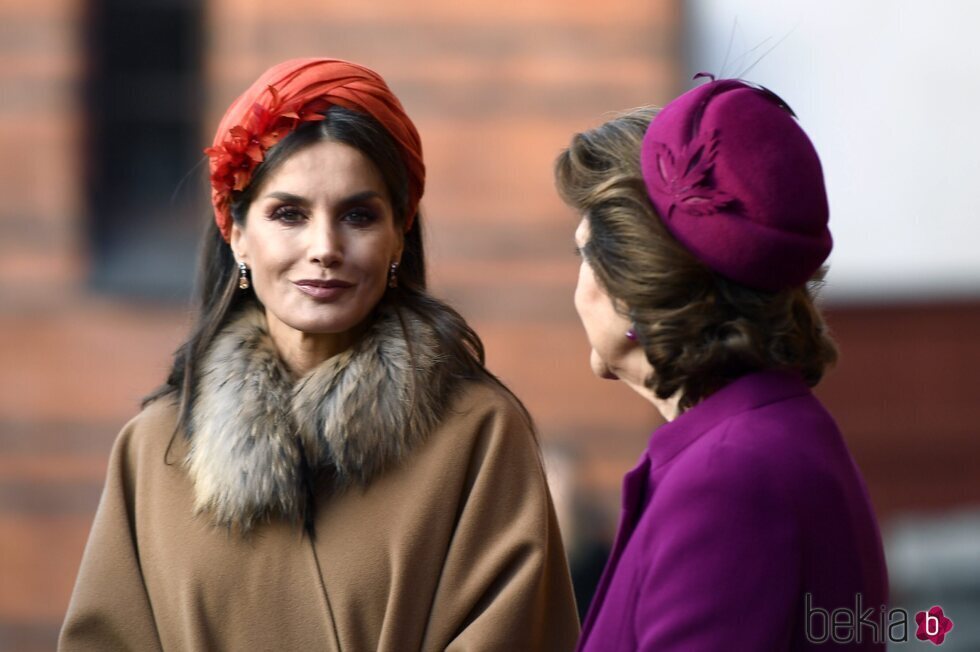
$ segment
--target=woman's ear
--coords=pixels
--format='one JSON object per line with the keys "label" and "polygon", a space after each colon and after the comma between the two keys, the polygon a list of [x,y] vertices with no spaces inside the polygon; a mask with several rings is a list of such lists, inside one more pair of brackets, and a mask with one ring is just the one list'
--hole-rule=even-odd
{"label": "woman's ear", "polygon": [[236,262],[247,262],[248,257],[247,248],[247,238],[244,231],[238,224],[233,222],[229,239],[229,243],[234,255]]}
{"label": "woman's ear", "polygon": [[397,246],[394,255],[394,260],[400,263],[404,252],[405,240],[404,235],[401,235]]}
{"label": "woman's ear", "polygon": [[405,243],[405,233],[396,227],[397,238],[397,242],[390,258],[391,262],[397,262],[400,264],[404,251]]}

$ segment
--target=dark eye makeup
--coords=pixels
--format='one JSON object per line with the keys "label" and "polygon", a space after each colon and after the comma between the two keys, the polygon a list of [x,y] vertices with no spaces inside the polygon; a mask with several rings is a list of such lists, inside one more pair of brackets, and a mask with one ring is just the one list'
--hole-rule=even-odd
{"label": "dark eye makeup", "polygon": [[[359,227],[364,227],[376,223],[379,214],[373,209],[365,206],[358,206],[345,210],[339,217],[340,221]],[[268,219],[281,222],[285,224],[295,224],[306,218],[306,214],[301,208],[291,205],[282,205],[272,208],[268,215]]]}
{"label": "dark eye makeup", "polygon": [[357,207],[351,209],[343,214],[342,220],[356,226],[367,226],[374,223],[377,218],[376,212],[369,208],[365,207]]}
{"label": "dark eye makeup", "polygon": [[289,224],[298,222],[305,217],[304,213],[297,207],[290,205],[281,205],[274,208],[269,215],[270,219]]}
{"label": "dark eye makeup", "polygon": [[[383,206],[376,206],[383,201],[383,195],[370,189],[352,194],[334,205],[338,222],[357,228],[366,228],[378,222],[385,213]],[[299,195],[285,192],[276,191],[270,193],[265,197],[276,201],[267,210],[267,219],[286,225],[294,225],[308,219],[311,207],[307,199]]]}

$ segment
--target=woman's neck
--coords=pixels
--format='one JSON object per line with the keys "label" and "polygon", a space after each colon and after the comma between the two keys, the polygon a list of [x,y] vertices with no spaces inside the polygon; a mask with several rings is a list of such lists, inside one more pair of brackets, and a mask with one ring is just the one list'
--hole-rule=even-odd
{"label": "woman's neck", "polygon": [[625,381],[628,386],[655,406],[665,421],[671,422],[679,415],[679,404],[681,396],[681,391],[679,390],[672,396],[666,399],[659,398],[652,390],[641,383],[639,384],[629,381]]}
{"label": "woman's neck", "polygon": [[666,421],[671,421],[679,415],[679,404],[682,392],[678,390],[674,395],[666,399],[659,398],[644,382],[656,372],[647,359],[642,347],[635,346],[620,360],[614,372],[616,377],[631,389],[654,405]]}
{"label": "woman's neck", "polygon": [[266,314],[269,332],[279,354],[294,378],[300,378],[329,358],[349,348],[353,343],[360,329],[355,328],[341,333],[308,333],[292,328],[273,316],[266,309]]}

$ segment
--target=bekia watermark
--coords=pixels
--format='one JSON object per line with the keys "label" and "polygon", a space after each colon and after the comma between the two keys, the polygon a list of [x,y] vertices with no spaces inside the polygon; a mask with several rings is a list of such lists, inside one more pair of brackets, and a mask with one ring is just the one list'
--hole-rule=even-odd
{"label": "bekia watermark", "polygon": [[[808,642],[813,644],[832,643],[839,644],[871,642],[878,643],[897,643],[909,641],[909,612],[902,608],[886,609],[885,604],[865,606],[861,593],[855,595],[853,608],[841,607],[830,610],[813,605],[813,595],[807,592],[804,597],[805,619],[805,635]],[[914,618],[917,628],[915,635],[919,640],[932,642],[935,646],[942,645],[946,636],[953,628],[953,621],[945,615],[941,606],[935,605],[928,610],[916,613]]]}

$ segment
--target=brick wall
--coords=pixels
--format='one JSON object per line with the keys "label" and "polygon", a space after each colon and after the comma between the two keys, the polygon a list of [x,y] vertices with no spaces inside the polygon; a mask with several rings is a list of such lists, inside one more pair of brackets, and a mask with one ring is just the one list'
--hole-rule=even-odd
{"label": "brick wall", "polygon": [[83,248],[78,237],[81,227],[81,173],[78,156],[82,145],[77,87],[85,60],[79,57],[80,36],[76,28],[83,4],[77,0],[40,0],[29,3],[4,0],[0,4],[0,150],[4,153],[0,161],[0,222],[0,299],[24,297],[43,287],[47,293],[63,293],[74,286],[84,270]]}

